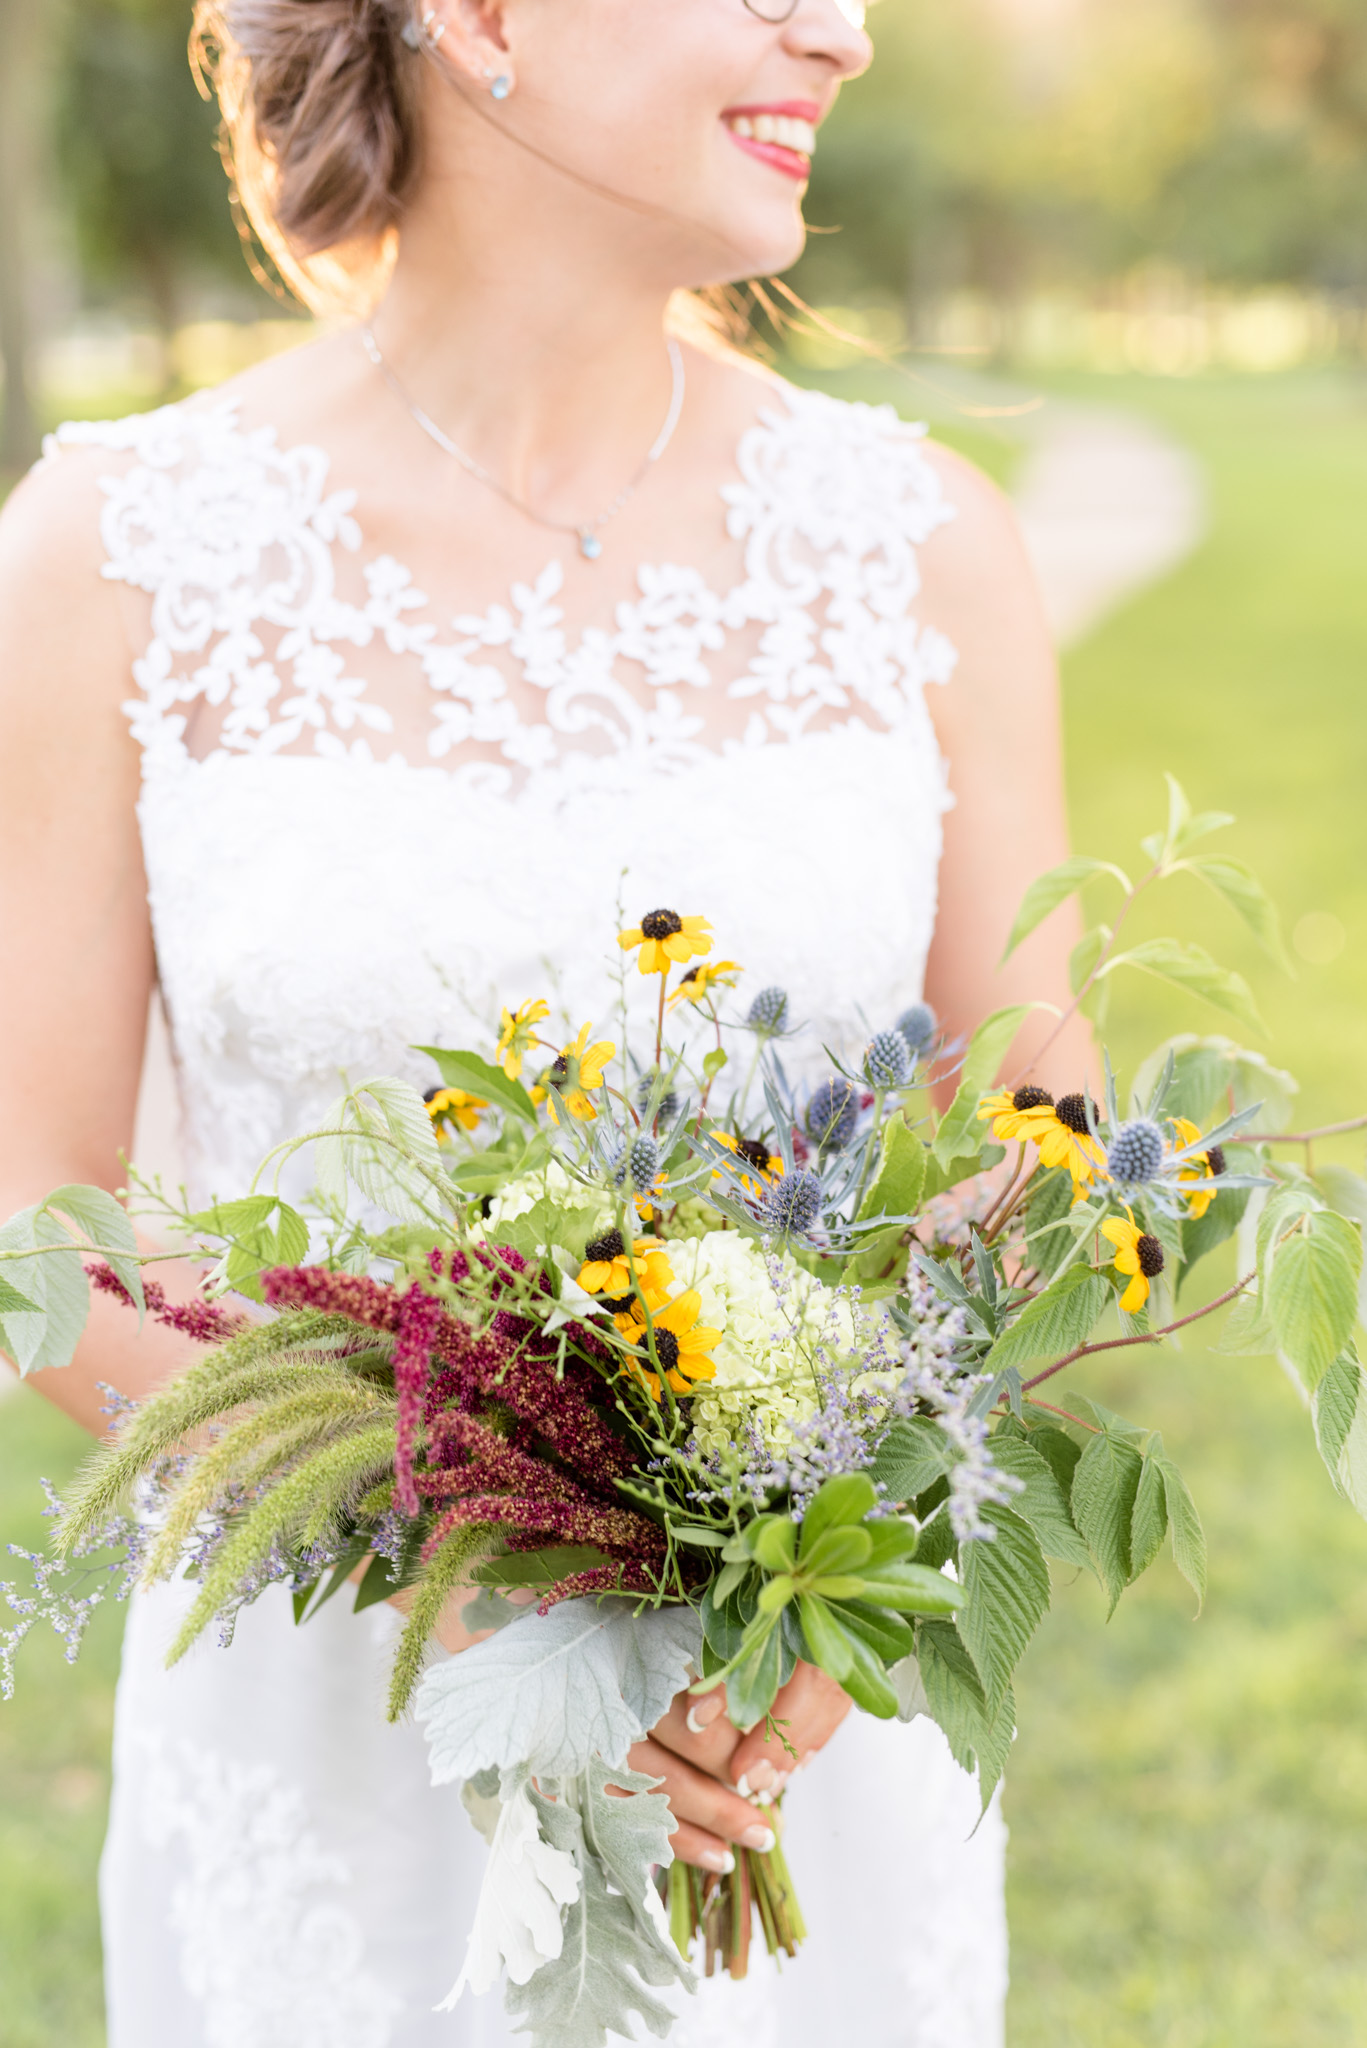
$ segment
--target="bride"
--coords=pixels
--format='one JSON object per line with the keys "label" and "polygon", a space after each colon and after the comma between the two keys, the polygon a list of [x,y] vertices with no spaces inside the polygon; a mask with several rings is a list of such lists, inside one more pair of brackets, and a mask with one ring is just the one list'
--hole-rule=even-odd
{"label": "bride", "polygon": [[[954,1031],[1002,1001],[1065,990],[1067,933],[1055,919],[1000,973],[996,966],[1021,885],[1064,854],[1055,679],[1039,608],[1008,511],[980,475],[891,415],[795,390],[717,340],[695,292],[793,263],[810,156],[839,88],[870,61],[859,0],[199,0],[198,49],[217,77],[240,196],[283,272],[312,304],[353,309],[310,343],[215,390],[140,419],[63,428],[0,522],[0,941],[10,996],[0,1012],[0,1214],[71,1181],[117,1185],[132,1129],[150,996],[159,987],[172,1032],[193,1196],[235,1195],[269,1146],[306,1124],[347,1072],[431,1079],[415,1043],[489,1043],[499,1002],[550,993],[580,1020],[619,897],[633,920],[657,902],[707,916],[755,988],[781,984],[811,1046],[859,1044],[925,994]],[[431,1790],[415,1730],[386,1726],[380,1703],[392,1612],[352,1617],[341,1600],[299,1632],[278,1589],[246,1613],[230,1651],[211,1647],[167,1675],[161,1659],[182,1593],[134,1600],[118,1702],[114,1804],[102,1876],[111,2048],[480,2048],[510,2039],[495,1999],[432,2013],[455,1973],[484,1854],[451,1789]],[[839,2035],[868,2048],[992,2048],[1002,2040],[1004,1834],[929,1722],[875,1724],[818,1674],[800,1667],[781,1705],[803,1767],[786,1793],[793,1865],[814,1934],[797,1965],[706,1985],[675,2027],[676,2043],[812,2048]],[[680,1855],[708,1870],[768,1838],[767,1801],[787,1782],[769,1752],[682,1699],[632,1758],[667,1787]],[[181,1340],[97,1305],[80,1359],[39,1389],[99,1432],[108,1382],[134,1398],[182,1366]],[[457,1602],[441,1631],[446,1653],[466,1642]],[[1061,1077],[1084,1058],[1077,1038],[1056,1048]]]}

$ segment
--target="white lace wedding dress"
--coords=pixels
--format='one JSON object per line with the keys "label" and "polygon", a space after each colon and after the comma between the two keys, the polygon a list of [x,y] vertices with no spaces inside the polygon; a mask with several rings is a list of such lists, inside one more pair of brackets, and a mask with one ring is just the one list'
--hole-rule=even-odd
{"label": "white lace wedding dress", "polygon": [[[916,622],[917,552],[952,515],[915,433],[891,414],[775,387],[718,501],[718,538],[737,566],[732,588],[713,589],[690,567],[644,565],[610,613],[571,632],[559,609],[560,563],[478,616],[445,616],[397,561],[369,554],[348,492],[316,447],[284,447],[220,399],[60,432],[52,449],[100,449],[106,576],[143,596],[148,628],[129,711],[146,759],[140,812],[162,987],[172,1032],[194,1194],[239,1193],[269,1146],[309,1124],[346,1074],[433,1078],[415,1043],[490,1043],[499,1003],[550,994],[578,1026],[600,1001],[619,889],[633,921],[659,901],[712,919],[722,954],[746,964],[749,987],[785,985],[817,1067],[822,1041],[854,1048],[918,996],[934,915],[945,776],[922,693],[951,674],[953,649]],[[177,1588],[134,1601],[118,1702],[113,1813],[102,1874],[111,2048],[489,2048],[512,2041],[496,1992],[434,2015],[459,1968],[485,1853],[453,1790],[429,1787],[421,1735],[381,1711],[392,1612],[351,1615],[342,1599],[297,1631],[283,1590],[247,1611],[229,1651],[207,1643],[169,1675],[161,1659],[183,1593]],[[884,1725],[856,1712],[789,1793],[787,1839],[812,1938],[780,1976],[761,1954],[747,1983],[711,1982],[679,2018],[673,2048],[1000,2048],[1006,1968],[1000,1812],[978,1821],[976,1793],[930,1722]]]}

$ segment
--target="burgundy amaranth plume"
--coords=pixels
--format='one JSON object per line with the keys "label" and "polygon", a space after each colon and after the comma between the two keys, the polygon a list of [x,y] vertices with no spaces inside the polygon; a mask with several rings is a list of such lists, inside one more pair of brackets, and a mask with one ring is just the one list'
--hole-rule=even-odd
{"label": "burgundy amaranth plume", "polygon": [[395,1460],[395,1506],[412,1519],[420,1512],[420,1501],[414,1475],[414,1456],[423,1410],[423,1399],[431,1369],[433,1349],[443,1316],[441,1302],[415,1281],[401,1298],[398,1331],[392,1360],[398,1401]]}
{"label": "burgundy amaranth plume", "polygon": [[657,1590],[649,1575],[633,1562],[624,1561],[569,1575],[553,1584],[538,1604],[537,1614],[544,1617],[552,1607],[564,1600],[620,1591],[627,1592],[651,1593]]}
{"label": "burgundy amaranth plume", "polygon": [[420,1490],[430,1499],[441,1499],[462,1492],[516,1491],[544,1499],[581,1500],[586,1497],[570,1478],[512,1444],[487,1423],[461,1411],[446,1410],[432,1425],[430,1456],[433,1465],[442,1468],[424,1473]]}
{"label": "burgundy amaranth plume", "polygon": [[273,1307],[294,1306],[338,1314],[384,1333],[397,1330],[400,1318],[400,1297],[390,1285],[366,1277],[306,1266],[269,1269],[260,1276],[265,1299]]}
{"label": "burgundy amaranth plume", "polygon": [[[222,1343],[242,1333],[250,1324],[247,1316],[198,1299],[180,1303],[169,1301],[160,1285],[147,1279],[143,1284],[147,1312],[154,1320],[206,1345]],[[86,1265],[86,1272],[96,1290],[112,1294],[130,1306],[135,1306],[132,1296],[112,1268],[104,1261]]]}
{"label": "burgundy amaranth plume", "polygon": [[638,1563],[662,1563],[666,1549],[662,1532],[642,1516],[624,1509],[570,1501],[550,1501],[523,1496],[487,1495],[463,1497],[444,1512],[422,1550],[423,1561],[429,1561],[436,1549],[455,1528],[470,1523],[516,1524],[522,1531],[539,1531],[570,1544],[591,1545]]}

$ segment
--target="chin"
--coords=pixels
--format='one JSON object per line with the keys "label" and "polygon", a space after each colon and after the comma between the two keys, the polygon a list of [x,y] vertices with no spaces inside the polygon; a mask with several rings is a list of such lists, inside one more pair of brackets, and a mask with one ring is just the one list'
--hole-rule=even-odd
{"label": "chin", "polygon": [[804,251],[807,231],[800,213],[795,210],[780,222],[748,223],[749,232],[739,232],[734,219],[719,227],[718,238],[727,248],[727,260],[718,265],[715,245],[709,253],[713,260],[705,272],[692,280],[692,288],[735,283],[754,277],[765,277],[780,274],[795,264]]}

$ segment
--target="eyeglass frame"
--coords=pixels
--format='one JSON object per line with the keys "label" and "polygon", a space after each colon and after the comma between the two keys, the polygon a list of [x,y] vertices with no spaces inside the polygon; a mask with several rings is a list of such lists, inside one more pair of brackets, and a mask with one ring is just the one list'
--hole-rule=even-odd
{"label": "eyeglass frame", "polygon": [[[801,0],[773,0],[783,11],[771,14],[763,12],[758,0],[743,0],[743,4],[754,17],[770,26],[783,25],[794,17]],[[866,11],[866,0],[835,0],[839,9],[852,26],[863,28]]]}

